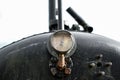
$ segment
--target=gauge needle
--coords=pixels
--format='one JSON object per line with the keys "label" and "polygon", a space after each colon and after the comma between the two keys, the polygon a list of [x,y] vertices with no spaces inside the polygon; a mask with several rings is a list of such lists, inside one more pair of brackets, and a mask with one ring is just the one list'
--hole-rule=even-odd
{"label": "gauge needle", "polygon": [[60,45],[61,46],[63,46],[64,42],[65,41],[61,40]]}

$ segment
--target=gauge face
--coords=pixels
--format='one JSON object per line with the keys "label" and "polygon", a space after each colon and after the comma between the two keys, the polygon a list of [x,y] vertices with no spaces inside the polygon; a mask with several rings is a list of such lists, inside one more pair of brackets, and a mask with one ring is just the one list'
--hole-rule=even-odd
{"label": "gauge face", "polygon": [[51,38],[51,44],[54,49],[60,52],[66,52],[70,49],[71,49],[73,45],[73,41],[70,33],[66,31],[60,31],[62,32],[58,32],[54,33],[52,37]]}

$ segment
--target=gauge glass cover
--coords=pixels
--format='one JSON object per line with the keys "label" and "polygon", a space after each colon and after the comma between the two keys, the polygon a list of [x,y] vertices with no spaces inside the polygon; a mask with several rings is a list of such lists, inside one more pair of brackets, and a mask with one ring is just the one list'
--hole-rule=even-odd
{"label": "gauge glass cover", "polygon": [[66,31],[62,32],[58,32],[54,34],[53,35],[51,38],[51,44],[54,49],[60,52],[66,52],[70,49],[71,49],[73,45],[73,41],[70,33],[68,32],[64,32]]}

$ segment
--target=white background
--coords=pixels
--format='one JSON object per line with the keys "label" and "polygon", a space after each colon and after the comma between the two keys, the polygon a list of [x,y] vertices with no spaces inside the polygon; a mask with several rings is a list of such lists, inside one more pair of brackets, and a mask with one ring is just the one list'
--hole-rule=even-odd
{"label": "white background", "polygon": [[[18,40],[25,37],[44,32],[48,32],[48,0],[0,0],[0,46],[2,46]],[[67,24],[71,25],[70,26],[75,23],[77,23],[74,20],[65,10],[70,6],[91,26],[93,26],[94,30],[93,33],[105,36],[109,38],[111,38],[115,40],[120,41],[120,1],[118,0],[62,0],[63,4],[63,17],[65,21],[66,19]]]}

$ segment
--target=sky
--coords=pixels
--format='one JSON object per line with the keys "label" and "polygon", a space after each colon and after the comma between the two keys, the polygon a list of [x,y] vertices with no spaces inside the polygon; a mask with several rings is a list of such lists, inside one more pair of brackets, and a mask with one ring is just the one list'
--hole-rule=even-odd
{"label": "sky", "polygon": [[[28,36],[45,32],[48,32],[48,0],[0,0],[0,47],[4,45],[8,44]],[[66,12],[66,10],[68,7],[72,7],[88,24],[94,28],[93,32],[94,34],[98,34],[112,39],[120,42],[120,1],[118,0],[62,0],[63,4],[63,20],[71,27],[72,24],[76,24],[75,20]]]}

